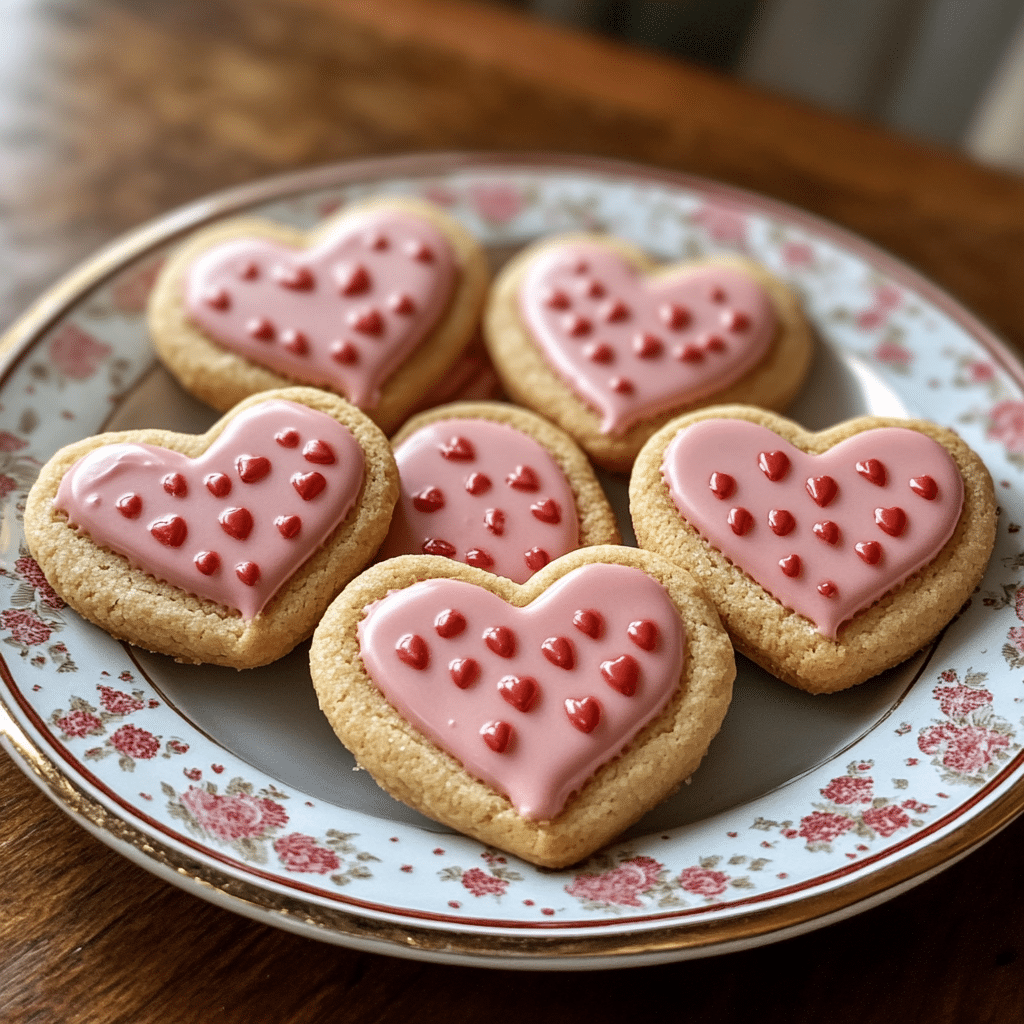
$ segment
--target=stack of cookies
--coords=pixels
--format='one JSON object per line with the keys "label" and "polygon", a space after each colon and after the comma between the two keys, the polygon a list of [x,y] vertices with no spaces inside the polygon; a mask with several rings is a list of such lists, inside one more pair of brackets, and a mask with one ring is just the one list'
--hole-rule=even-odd
{"label": "stack of cookies", "polygon": [[[567,867],[611,840],[694,773],[728,711],[738,650],[793,687],[824,694],[860,683],[925,647],[956,614],[980,580],[994,545],[996,510],[991,479],[980,459],[952,432],[933,423],[864,417],[812,434],[780,414],[804,386],[815,343],[797,293],[763,266],[733,257],[664,265],[624,241],[594,234],[545,238],[519,253],[491,283],[485,252],[460,223],[426,203],[384,198],[344,210],[307,235],[257,220],[224,222],[196,233],[166,265],[151,295],[149,322],[158,356],[186,389],[225,415],[201,437],[152,429],[91,437],[59,451],[43,468],[25,509],[26,540],[52,586],[76,611],[114,636],[179,660],[247,669],[276,660],[310,637],[311,682],[334,732],[387,792],[440,822],[545,867]],[[480,333],[507,401],[448,401]],[[628,473],[630,513],[638,547],[626,546],[601,482]]]}

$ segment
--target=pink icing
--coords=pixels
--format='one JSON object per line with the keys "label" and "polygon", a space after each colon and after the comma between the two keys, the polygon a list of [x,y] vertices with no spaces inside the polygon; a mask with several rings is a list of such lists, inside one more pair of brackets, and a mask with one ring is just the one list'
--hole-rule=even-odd
{"label": "pink icing", "polygon": [[246,620],[257,616],[274,594],[347,515],[359,493],[364,473],[364,452],[350,431],[330,416],[292,402],[271,399],[233,418],[212,445],[198,459],[147,444],[121,443],[100,447],[77,461],[63,477],[54,504],[97,545],[119,553],[138,568],[185,591],[238,610]]}
{"label": "pink icing", "polygon": [[380,386],[441,318],[455,286],[457,271],[452,247],[445,235],[429,221],[406,212],[377,210],[348,217],[313,248],[299,251],[265,239],[238,239],[215,246],[197,259],[187,275],[185,301],[188,317],[218,343],[299,382],[330,387],[363,409],[372,409],[379,402]]}
{"label": "pink icing", "polygon": [[[661,711],[677,689],[684,664],[685,630],[676,608],[661,585],[639,569],[615,564],[588,564],[565,575],[528,606],[516,609],[485,589],[458,580],[430,579],[397,591],[369,606],[359,628],[361,655],[369,676],[399,713],[478,778],[507,795],[523,818],[550,820],[599,767],[623,751],[638,731]],[[604,667],[625,658],[635,665],[635,687],[630,695],[607,679],[610,672],[632,671]],[[658,639],[651,651],[638,646],[627,633],[634,620],[652,623]],[[514,653],[506,657],[494,651],[484,634],[498,626],[514,636]],[[571,667],[553,663],[544,646],[548,640],[562,641],[572,649]],[[573,623],[580,611],[601,615],[604,625],[597,639]],[[401,657],[402,646],[417,646],[410,638],[417,637],[429,651],[420,668]],[[445,637],[435,624],[451,609],[465,621],[462,629]]]}
{"label": "pink icing", "polygon": [[401,479],[401,495],[381,557],[425,553],[444,554],[522,583],[549,561],[579,546],[579,527],[574,495],[562,470],[542,445],[513,427],[485,419],[451,419],[424,426],[401,443],[394,452]]}
{"label": "pink icing", "polygon": [[[942,445],[920,432],[906,428],[880,428],[859,433],[820,455],[807,454],[761,425],[741,420],[712,419],[699,422],[677,434],[666,450],[662,471],[676,507],[701,535],[787,607],[808,618],[825,637],[836,638],[839,626],[934,559],[955,529],[963,504],[963,483],[955,463]],[[926,475],[936,487],[932,498],[923,497],[911,483]],[[725,495],[711,484],[715,474],[732,476],[735,487]],[[763,462],[780,465],[779,453],[787,457],[789,465],[775,481]],[[745,529],[736,528],[745,511],[751,520]]]}
{"label": "pink icing", "polygon": [[708,396],[734,382],[762,359],[776,331],[776,317],[768,293],[753,279],[733,268],[707,266],[643,275],[621,257],[596,243],[571,243],[542,253],[528,268],[519,291],[521,314],[548,361],[574,392],[602,415],[601,432],[618,435],[640,420]]}

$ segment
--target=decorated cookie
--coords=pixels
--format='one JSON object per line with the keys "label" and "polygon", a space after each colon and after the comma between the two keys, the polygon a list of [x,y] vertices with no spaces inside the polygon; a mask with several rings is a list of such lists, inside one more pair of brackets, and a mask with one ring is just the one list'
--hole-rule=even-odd
{"label": "decorated cookie", "polygon": [[688,568],[704,584],[738,650],[787,682],[809,692],[832,692],[859,683],[902,661],[924,646],[955,616],[982,577],[994,543],[996,509],[991,479],[983,463],[952,431],[925,421],[862,417],[815,434],[764,410],[730,405],[679,417],[654,435],[638,456],[630,484],[630,506],[638,543]]}
{"label": "decorated cookie", "polygon": [[569,437],[552,424],[521,408],[499,403],[459,403],[435,409],[411,419],[392,441],[403,489],[380,558],[409,554],[432,554],[453,558],[522,583],[550,561],[581,546],[621,541],[614,514],[584,454]]}
{"label": "decorated cookie", "polygon": [[385,436],[367,417],[339,397],[308,387],[264,393],[244,401],[204,434],[196,436],[149,429],[98,435],[63,448],[44,466],[29,495],[25,516],[26,541],[50,583],[71,607],[118,638],[180,660],[246,668],[277,660],[311,633],[325,608],[346,582],[366,565],[384,537],[398,492],[397,471]]}
{"label": "decorated cookie", "polygon": [[692,774],[718,730],[730,700],[735,668],[732,650],[714,608],[689,574],[656,555],[621,546],[594,546],[557,558],[524,584],[446,559],[409,555],[378,564],[357,577],[334,602],[315,633],[311,651],[311,671],[322,709],[341,740],[387,792],[438,821],[538,864],[557,868],[576,862],[620,833]]}
{"label": "decorated cookie", "polygon": [[391,198],[348,208],[307,235],[282,225],[256,220],[225,221],[197,233],[167,264],[150,296],[149,326],[160,358],[189,391],[221,410],[254,393],[295,383],[324,387],[350,400],[389,433],[397,427],[428,393],[444,381],[473,337],[490,274],[481,248],[458,223],[428,204]]}
{"label": "decorated cookie", "polygon": [[735,257],[718,257],[693,263],[655,264],[644,252],[623,241],[605,236],[566,236],[542,241],[513,258],[495,281],[485,316],[486,339],[496,368],[512,398],[554,419],[581,444],[595,462],[611,469],[628,470],[643,443],[671,417],[712,402],[743,401],[781,410],[799,390],[808,369],[812,350],[811,332],[793,290],[756,263]]}

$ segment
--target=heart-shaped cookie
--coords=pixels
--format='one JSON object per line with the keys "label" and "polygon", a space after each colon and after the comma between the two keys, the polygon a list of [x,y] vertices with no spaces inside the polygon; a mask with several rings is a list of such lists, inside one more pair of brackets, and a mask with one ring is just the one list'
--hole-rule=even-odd
{"label": "heart-shaped cookie", "polygon": [[991,481],[983,463],[952,432],[931,423],[865,417],[815,435],[761,410],[727,406],[679,418],[654,436],[638,458],[630,486],[631,509],[639,543],[688,567],[705,583],[739,649],[784,679],[810,691],[831,691],[855,684],[910,656],[936,634],[966,601],[984,571],[994,541],[995,507]]}
{"label": "heart-shaped cookie", "polygon": [[363,414],[336,396],[313,389],[294,387],[248,399],[201,437],[150,429],[100,435],[62,449],[45,466],[30,494],[25,520],[27,544],[55,589],[79,612],[118,637],[180,659],[246,667],[275,660],[311,632],[321,612],[348,578],[360,571],[382,538],[397,494],[397,473],[385,437]]}
{"label": "heart-shaped cookie", "polygon": [[669,418],[711,400],[748,400],[781,409],[799,389],[809,364],[812,337],[793,291],[752,261],[730,258],[658,266],[640,251],[618,240],[594,236],[571,236],[542,242],[513,260],[497,279],[486,313],[486,334],[493,361],[508,391],[520,402],[554,417],[600,464],[617,469],[628,468],[643,442]]}
{"label": "heart-shaped cookie", "polygon": [[409,554],[442,554],[522,583],[551,560],[582,545],[620,542],[614,515],[584,454],[563,431],[524,409],[500,403],[459,403],[432,410],[411,419],[392,440],[403,489],[380,558]]}
{"label": "heart-shaped cookie", "polygon": [[354,580],[332,605],[314,636],[310,664],[321,706],[339,737],[387,791],[433,818],[539,864],[561,867],[581,859],[633,822],[693,772],[718,729],[730,698],[735,668],[730,647],[712,606],[689,575],[657,556],[617,545],[577,550],[549,564],[524,585],[445,559],[407,556],[380,563]]}
{"label": "heart-shaped cookie", "polygon": [[348,208],[307,235],[266,221],[225,222],[198,233],[166,264],[150,299],[150,326],[159,355],[189,391],[223,410],[251,393],[295,382],[329,388],[361,408],[386,430],[392,430],[448,372],[472,338],[487,283],[486,260],[478,245],[458,223],[425,203],[396,199]]}

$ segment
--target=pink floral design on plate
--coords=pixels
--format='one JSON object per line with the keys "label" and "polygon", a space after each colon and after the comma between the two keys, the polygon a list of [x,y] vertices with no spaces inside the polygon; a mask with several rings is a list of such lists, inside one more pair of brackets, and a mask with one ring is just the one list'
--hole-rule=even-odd
{"label": "pink floral design on plate", "polygon": [[76,381],[83,381],[93,376],[103,361],[112,351],[112,346],[101,341],[71,321],[59,328],[51,341],[49,348],[50,359],[55,367],[66,377]]}

